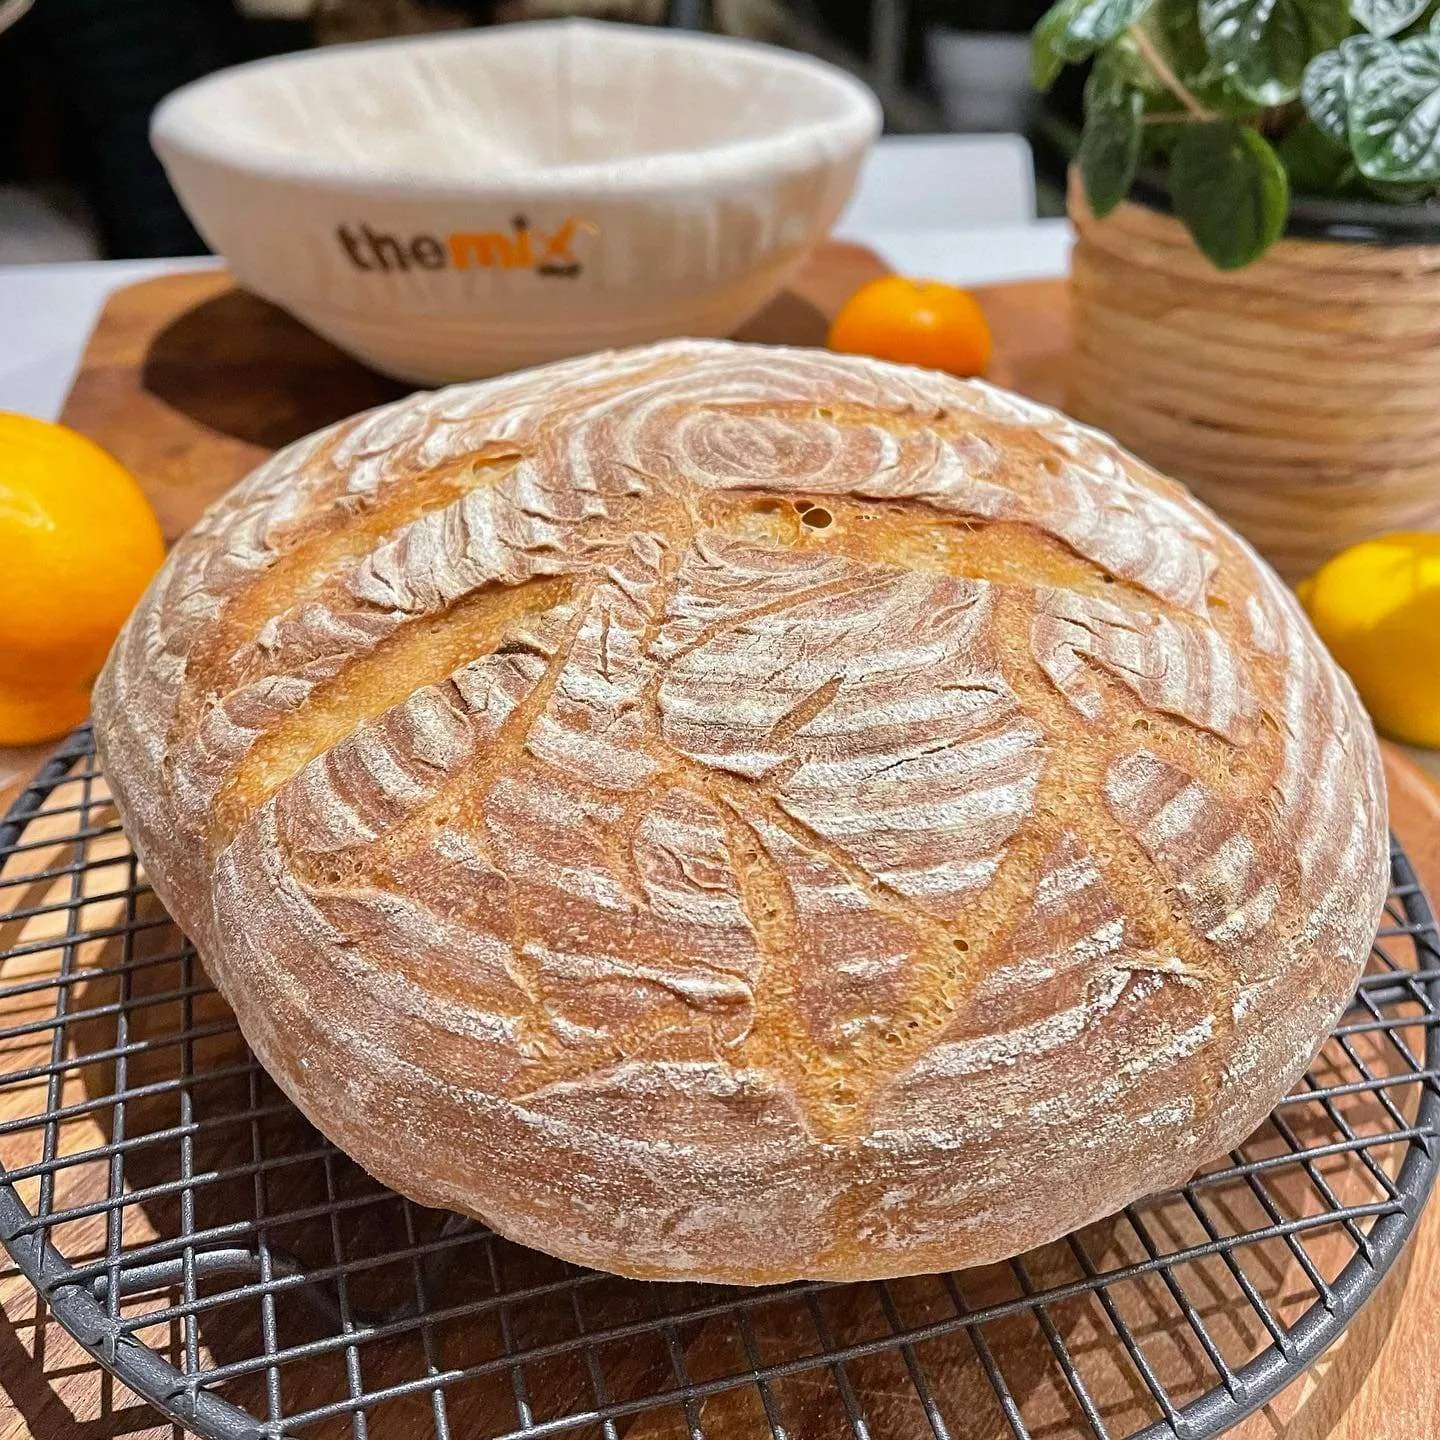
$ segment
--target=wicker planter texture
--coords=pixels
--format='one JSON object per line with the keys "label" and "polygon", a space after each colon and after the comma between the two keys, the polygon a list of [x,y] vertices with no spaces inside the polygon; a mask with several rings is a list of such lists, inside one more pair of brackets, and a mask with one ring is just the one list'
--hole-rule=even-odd
{"label": "wicker planter texture", "polygon": [[1068,404],[1078,417],[1110,432],[1142,458],[1188,484],[1197,495],[1250,539],[1286,579],[1296,582],[1350,542],[1391,529],[1440,529],[1440,244],[1390,244],[1285,237],[1258,261],[1237,271],[1219,272],[1203,257],[1175,218],[1131,201],[1097,221],[1072,178],[1069,209],[1077,230],[1071,278],[1075,353]]}

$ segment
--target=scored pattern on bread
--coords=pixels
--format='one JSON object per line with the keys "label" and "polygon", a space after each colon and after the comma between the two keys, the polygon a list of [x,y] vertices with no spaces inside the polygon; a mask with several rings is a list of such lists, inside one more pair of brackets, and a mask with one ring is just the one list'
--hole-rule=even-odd
{"label": "scored pattern on bread", "polygon": [[512,1238],[624,1273],[746,1281],[892,1274],[981,1262],[1025,1248],[1183,1176],[1254,1126],[1310,1059],[1362,967],[1389,879],[1379,755],[1359,703],[1274,575],[1185,492],[1065,417],[979,384],[826,353],[678,341],[416,397],[309,437],[260,468],[180,542],[121,637],[96,691],[97,739],[121,810],[156,890],[194,940],[260,1058],[312,1119],[375,1174],[416,1199],[477,1213]]}

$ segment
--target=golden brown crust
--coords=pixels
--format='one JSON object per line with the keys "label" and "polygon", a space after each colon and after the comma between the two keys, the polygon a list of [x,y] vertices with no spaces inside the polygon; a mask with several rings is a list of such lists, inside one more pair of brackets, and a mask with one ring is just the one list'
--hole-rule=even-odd
{"label": "golden brown crust", "polygon": [[423,1202],[475,1212],[516,1240],[623,1273],[745,1282],[889,1275],[989,1261],[1039,1242],[1173,1181],[1243,1137],[1295,1078],[1346,1001],[1374,933],[1388,872],[1379,753],[1362,709],[1281,584],[1213,515],[1094,432],[987,386],[826,353],[680,341],[409,399],[300,442],[251,476],[179,544],[124,632],[96,691],[97,736],[119,805],[158,892],[196,942],[260,1058],[317,1125],[387,1183]]}

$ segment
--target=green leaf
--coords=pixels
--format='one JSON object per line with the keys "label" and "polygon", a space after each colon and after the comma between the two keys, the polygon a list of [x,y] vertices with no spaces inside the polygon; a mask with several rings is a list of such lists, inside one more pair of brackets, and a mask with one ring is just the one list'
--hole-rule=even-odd
{"label": "green leaf", "polygon": [[1159,80],[1141,54],[1131,32],[1127,31],[1106,46],[1096,57],[1094,70],[1102,72],[1106,84],[1124,84],[1153,94],[1169,96],[1169,92]]}
{"label": "green leaf", "polygon": [[1440,180],[1440,36],[1428,32],[1387,46],[1370,56],[1358,69],[1350,109],[1349,140],[1360,171],[1369,180],[1397,183]]}
{"label": "green leaf", "polygon": [[1107,44],[1143,17],[1154,0],[1082,0],[1069,20],[1068,33],[1071,44],[1085,48],[1087,54]]}
{"label": "green leaf", "polygon": [[1276,145],[1276,151],[1288,175],[1292,192],[1325,196],[1334,195],[1345,187],[1354,168],[1348,146],[1337,141],[1311,121],[1305,119],[1292,128]]}
{"label": "green leaf", "polygon": [[1199,23],[1196,0],[1157,0],[1140,25],[1171,70],[1205,107],[1234,117],[1253,112],[1261,108],[1226,81],[1222,68],[1211,60]]}
{"label": "green leaf", "polygon": [[1170,66],[1187,86],[1209,63],[1209,56],[1199,25],[1195,0],[1156,0],[1142,27],[1155,43]]}
{"label": "green leaf", "polygon": [[1350,13],[1373,37],[1387,39],[1398,34],[1418,19],[1427,7],[1428,0],[1349,0]]}
{"label": "green leaf", "polygon": [[1431,17],[1429,28],[1430,32],[1436,34],[1440,34],[1440,8]]}
{"label": "green leaf", "polygon": [[1298,97],[1304,69],[1314,56],[1337,45],[1349,32],[1351,21],[1343,0],[1199,0],[1199,21],[1208,52],[1242,94],[1265,106],[1281,105]]}
{"label": "green leaf", "polygon": [[1068,61],[1063,45],[1070,12],[1074,7],[1075,0],[1057,0],[1056,4],[1041,18],[1032,31],[1030,50],[1030,70],[1032,83],[1038,91],[1048,90]]}
{"label": "green leaf", "polygon": [[1318,54],[1306,67],[1302,77],[1301,98],[1310,118],[1325,134],[1348,145],[1350,103],[1353,93],[1355,76],[1361,64],[1376,51],[1385,47],[1383,42],[1364,35],[1348,37],[1337,49]]}
{"label": "green leaf", "polygon": [[1310,60],[1302,75],[1301,98],[1309,118],[1320,132],[1337,141],[1344,140],[1348,135],[1349,102],[1354,70],[1337,49],[1324,52]]}
{"label": "green leaf", "polygon": [[1289,209],[1289,189],[1286,171],[1269,143],[1253,129],[1236,121],[1223,120],[1190,127],[1178,140],[1172,155],[1169,180],[1174,209],[1202,251],[1221,270],[1237,269],[1261,255],[1282,233]]}
{"label": "green leaf", "polygon": [[1036,25],[1031,36],[1030,66],[1032,82],[1040,90],[1048,89],[1066,63],[1080,63],[1114,40],[1145,14],[1155,0],[1058,0]]}
{"label": "green leaf", "polygon": [[1152,119],[1143,125],[1141,164],[1156,169],[1162,168],[1182,133],[1189,128],[1194,121],[1156,122]]}
{"label": "green leaf", "polygon": [[1143,130],[1144,96],[1138,89],[1117,79],[1098,64],[1086,87],[1086,120],[1076,160],[1089,205],[1095,216],[1103,218],[1128,194],[1139,162]]}

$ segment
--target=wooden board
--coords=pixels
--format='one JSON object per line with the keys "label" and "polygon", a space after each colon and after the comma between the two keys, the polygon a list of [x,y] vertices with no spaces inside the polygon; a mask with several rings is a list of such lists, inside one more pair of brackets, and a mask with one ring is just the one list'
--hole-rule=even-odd
{"label": "wooden board", "polygon": [[[140,478],[171,538],[190,525],[200,511],[275,447],[330,421],[398,395],[402,389],[353,363],[277,310],[234,288],[223,273],[189,273],[146,282],[114,295],[92,339],[63,418],[110,449]],[[1355,1325],[1307,1377],[1233,1433],[1250,1440],[1440,1440],[1440,1342],[1433,1319],[1440,1311],[1440,1211],[1436,1205],[1409,1250]],[[54,1323],[38,1315],[33,1291],[14,1272],[0,1273],[0,1440],[93,1440],[123,1434],[154,1440],[172,1429],[96,1367]],[[1067,327],[1063,285],[1049,282],[989,287],[979,292],[998,339],[991,379],[1052,402],[1062,399]],[[745,338],[803,344],[822,341],[828,317],[856,285],[884,270],[874,256],[856,246],[825,246],[791,289],[743,331]],[[1440,799],[1421,774],[1393,749],[1386,749],[1394,821],[1433,892],[1440,891]],[[977,1400],[963,1440],[1002,1440],[1009,1428],[981,1402],[989,1385],[977,1374]],[[910,1440],[883,1393],[867,1397],[877,1440]],[[705,1415],[714,1440],[751,1440],[756,1427],[739,1416],[727,1432],[723,1405]],[[1046,1440],[1067,1440],[1084,1432],[1062,1404],[1044,1429]],[[1007,1374],[1023,1369],[1034,1335],[999,1354]],[[1100,1392],[1095,1399],[1123,1433],[1126,1396]],[[670,1440],[670,1431],[641,1422],[629,1428],[625,1440]],[[817,1420],[795,1440],[840,1440]],[[371,1427],[376,1440],[409,1440],[397,1431]],[[16,1102],[0,1092],[0,1123]],[[464,1415],[451,1410],[460,1436],[466,1435]],[[12,770],[34,758],[10,754]]]}

